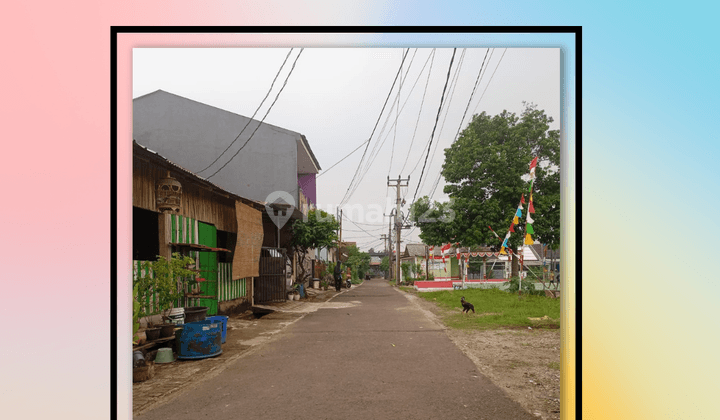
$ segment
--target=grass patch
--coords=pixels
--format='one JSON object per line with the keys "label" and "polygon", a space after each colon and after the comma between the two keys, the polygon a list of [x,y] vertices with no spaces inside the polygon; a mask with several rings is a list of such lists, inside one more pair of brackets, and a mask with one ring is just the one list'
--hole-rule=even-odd
{"label": "grass patch", "polygon": [[414,287],[408,286],[399,286],[399,289],[405,292],[410,293],[414,293],[415,291]]}
{"label": "grass patch", "polygon": [[[420,297],[437,304],[442,308],[452,311],[443,320],[449,327],[459,329],[486,329],[511,326],[538,327],[558,325],[560,316],[560,304],[559,299],[552,299],[541,296],[535,296],[525,295],[518,300],[518,295],[495,289],[468,289],[462,290],[427,292],[419,294]],[[476,313],[465,314],[461,313],[462,307],[460,301],[461,296],[465,296],[466,300],[474,305]],[[544,321],[533,321],[527,318],[541,318],[546,316],[551,319]]]}
{"label": "grass patch", "polygon": [[549,362],[547,366],[552,369],[560,371],[560,363],[558,362]]}

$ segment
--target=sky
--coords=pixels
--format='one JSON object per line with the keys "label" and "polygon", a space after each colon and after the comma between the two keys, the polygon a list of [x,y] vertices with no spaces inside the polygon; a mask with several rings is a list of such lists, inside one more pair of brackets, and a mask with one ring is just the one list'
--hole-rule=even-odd
{"label": "sky", "polygon": [[[159,89],[242,115],[260,120],[269,111],[264,121],[305,135],[322,169],[317,178],[317,207],[334,215],[339,204],[344,209],[343,240],[357,242],[360,249],[385,249],[380,235],[388,232],[388,214],[395,205],[395,187],[388,187],[387,179],[410,178],[409,187],[400,188],[406,203],[402,209],[405,214],[413,198],[433,194],[432,198],[439,201],[448,200],[442,189],[445,180],[440,176],[445,150],[468,124],[473,114],[484,112],[494,116],[504,110],[520,114],[524,108],[523,101],[534,103],[554,119],[551,129],[560,129],[560,48],[483,48],[317,48],[170,48],[134,48],[132,58],[132,96],[137,97]],[[403,229],[403,244],[419,242],[420,229]],[[369,140],[358,177],[354,177]],[[355,149],[359,149],[334,167],[332,166]],[[422,169],[427,154],[427,168]]]}

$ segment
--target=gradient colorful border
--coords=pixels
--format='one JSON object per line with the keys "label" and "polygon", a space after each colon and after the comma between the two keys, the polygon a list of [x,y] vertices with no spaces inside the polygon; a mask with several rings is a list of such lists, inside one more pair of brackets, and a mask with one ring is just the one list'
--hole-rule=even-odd
{"label": "gradient colorful border", "polygon": [[112,72],[116,88],[112,92],[113,133],[116,141],[112,146],[117,163],[113,170],[117,182],[115,214],[117,218],[115,265],[112,271],[118,274],[112,287],[116,294],[116,307],[112,310],[117,327],[113,334],[113,366],[117,373],[116,389],[118,418],[132,418],[132,377],[130,359],[116,356],[130,353],[131,347],[126,337],[130,336],[132,222],[131,218],[132,188],[132,48],[139,47],[357,47],[514,47],[560,48],[562,63],[561,137],[562,145],[562,198],[561,217],[563,233],[561,256],[564,288],[561,300],[561,414],[563,419],[573,419],[580,404],[576,405],[576,386],[580,386],[580,372],[575,365],[581,361],[576,352],[581,349],[578,334],[581,320],[580,311],[581,286],[576,283],[576,275],[581,269],[577,248],[576,211],[580,210],[579,173],[581,135],[581,104],[575,101],[580,97],[581,67],[581,30],[577,27],[495,27],[375,28],[314,28],[313,32],[293,33],[294,28],[166,27],[161,28],[113,27],[112,32]]}

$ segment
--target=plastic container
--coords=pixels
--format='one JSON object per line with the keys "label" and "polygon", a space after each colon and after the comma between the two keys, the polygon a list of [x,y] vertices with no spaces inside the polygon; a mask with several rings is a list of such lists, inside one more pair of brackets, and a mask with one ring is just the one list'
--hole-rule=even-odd
{"label": "plastic container", "polygon": [[139,350],[137,350],[133,352],[133,367],[144,366],[146,365],[145,359],[143,353]]}
{"label": "plastic container", "polygon": [[222,324],[218,322],[214,322],[210,320],[202,320],[193,322],[185,323],[179,337],[178,357],[181,359],[198,359],[212,357],[222,353],[222,349],[221,345],[222,339]]}
{"label": "plastic container", "polygon": [[175,359],[173,352],[171,348],[160,348],[157,352],[157,354],[155,358],[155,363],[170,363],[176,360]]}
{"label": "plastic container", "polygon": [[170,322],[176,325],[180,325],[184,324],[185,320],[185,313],[184,308],[173,308],[168,315]]}
{"label": "plastic container", "polygon": [[207,315],[208,307],[185,307],[184,310],[185,318],[184,323],[188,323],[205,320]]}
{"label": "plastic container", "polygon": [[226,343],[227,327],[228,317],[226,316],[217,315],[215,316],[211,316],[206,318],[206,320],[209,320],[214,322],[218,322],[222,323],[222,334],[221,343]]}

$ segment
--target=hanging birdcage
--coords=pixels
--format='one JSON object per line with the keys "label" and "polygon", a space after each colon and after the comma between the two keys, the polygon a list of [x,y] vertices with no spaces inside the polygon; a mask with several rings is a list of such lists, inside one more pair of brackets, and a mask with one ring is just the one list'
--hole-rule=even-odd
{"label": "hanging birdcage", "polygon": [[168,171],[167,176],[159,181],[156,194],[157,200],[157,209],[161,212],[171,212],[176,213],[180,212],[181,206],[182,187],[179,181],[170,176],[170,172]]}

